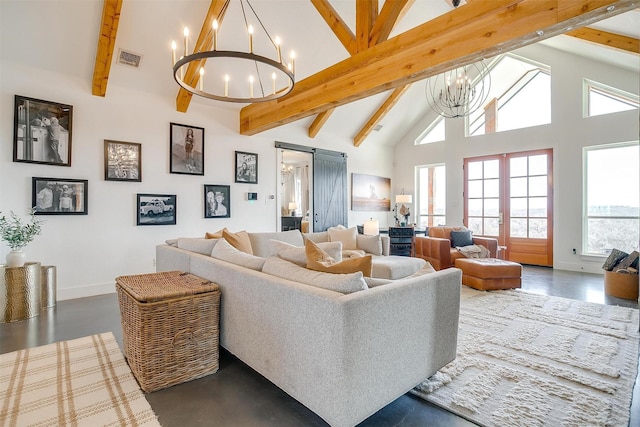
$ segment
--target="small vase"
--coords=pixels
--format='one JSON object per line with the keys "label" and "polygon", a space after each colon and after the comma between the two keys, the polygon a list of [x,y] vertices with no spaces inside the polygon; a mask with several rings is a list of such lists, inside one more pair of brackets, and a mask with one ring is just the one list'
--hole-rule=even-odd
{"label": "small vase", "polygon": [[25,263],[26,259],[26,253],[21,250],[11,250],[6,257],[6,262],[8,267],[12,268],[19,267],[23,267]]}

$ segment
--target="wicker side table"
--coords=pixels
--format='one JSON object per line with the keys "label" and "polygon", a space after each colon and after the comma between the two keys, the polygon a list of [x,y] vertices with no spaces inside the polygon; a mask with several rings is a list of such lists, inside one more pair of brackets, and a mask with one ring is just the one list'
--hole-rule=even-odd
{"label": "wicker side table", "polygon": [[132,371],[144,392],[151,392],[205,376],[217,372],[219,365],[219,323],[220,291],[217,285],[193,275],[176,271],[118,277],[116,281],[121,317],[125,355]]}
{"label": "wicker side table", "polygon": [[41,264],[38,262],[28,262],[22,267],[17,267],[11,268],[4,264],[0,264],[0,323],[6,323],[23,320],[39,315],[41,310]]}

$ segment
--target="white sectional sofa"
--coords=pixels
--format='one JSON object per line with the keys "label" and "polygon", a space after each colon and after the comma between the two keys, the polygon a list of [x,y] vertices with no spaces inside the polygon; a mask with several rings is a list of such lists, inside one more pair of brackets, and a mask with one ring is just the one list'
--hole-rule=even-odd
{"label": "white sectional sofa", "polygon": [[[377,286],[345,294],[305,283],[310,282],[304,271],[332,284],[354,275],[313,272],[275,257],[264,258],[254,257],[243,267],[244,261],[223,262],[216,250],[227,246],[200,238],[201,242],[185,242],[192,250],[163,244],[156,247],[157,271],[182,270],[217,283],[221,289],[221,346],[320,416],[332,426],[354,426],[405,393],[455,358],[456,354],[461,276],[460,270],[454,268],[426,274],[418,273],[400,280],[378,280]],[[292,239],[284,233],[255,233],[251,240],[253,245],[264,248],[265,239]],[[212,256],[205,254],[212,247]]]}

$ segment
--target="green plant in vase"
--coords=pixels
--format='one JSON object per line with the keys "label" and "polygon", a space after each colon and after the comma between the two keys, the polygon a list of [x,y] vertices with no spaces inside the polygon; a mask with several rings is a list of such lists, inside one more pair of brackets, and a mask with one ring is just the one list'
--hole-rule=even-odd
{"label": "green plant in vase", "polygon": [[30,213],[30,222],[24,222],[11,210],[9,219],[3,215],[0,219],[0,238],[7,243],[11,250],[7,255],[6,259],[8,267],[21,267],[25,264],[26,255],[22,250],[29,242],[33,241],[35,237],[41,233],[43,221],[34,215],[36,211],[34,207]]}

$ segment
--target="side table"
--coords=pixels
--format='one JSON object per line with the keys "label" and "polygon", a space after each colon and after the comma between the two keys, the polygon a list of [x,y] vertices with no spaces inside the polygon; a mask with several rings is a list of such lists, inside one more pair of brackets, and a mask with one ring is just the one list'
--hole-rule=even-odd
{"label": "side table", "polygon": [[41,281],[41,264],[38,262],[28,262],[22,267],[11,268],[4,264],[0,264],[0,323],[7,323],[27,319],[39,315],[42,307],[41,298],[42,294]]}

